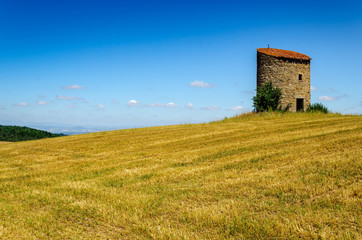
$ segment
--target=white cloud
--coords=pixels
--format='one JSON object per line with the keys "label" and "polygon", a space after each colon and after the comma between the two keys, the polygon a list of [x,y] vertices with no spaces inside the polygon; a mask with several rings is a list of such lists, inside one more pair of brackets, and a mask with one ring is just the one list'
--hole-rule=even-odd
{"label": "white cloud", "polygon": [[200,81],[193,81],[195,82],[191,82],[189,85],[189,86],[194,87],[207,88],[211,88],[212,86],[212,85],[206,82]]}
{"label": "white cloud", "polygon": [[185,106],[185,108],[192,109],[194,108],[194,105],[191,103],[187,103]]}
{"label": "white cloud", "polygon": [[42,101],[38,101],[37,104],[40,105],[47,105],[48,103],[49,102]]}
{"label": "white cloud", "polygon": [[22,107],[29,106],[29,103],[25,102],[20,102],[22,103],[14,104],[14,106],[21,106]]}
{"label": "white cloud", "polygon": [[314,86],[310,86],[310,90],[313,91],[317,91],[317,87]]}
{"label": "white cloud", "polygon": [[211,106],[205,107],[200,108],[200,110],[205,110],[209,111],[220,110],[220,108],[219,107],[214,105],[215,106]]}
{"label": "white cloud", "polygon": [[178,106],[178,105],[172,102],[168,103],[164,106],[166,107],[171,108],[177,108]]}
{"label": "white cloud", "polygon": [[79,85],[72,85],[68,86],[62,87],[62,89],[74,90],[78,90],[83,89],[85,88]]}
{"label": "white cloud", "polygon": [[106,107],[102,104],[98,104],[97,107],[100,108],[104,108]]}
{"label": "white cloud", "polygon": [[318,100],[323,101],[332,101],[337,100],[337,98],[332,96],[322,96],[318,97]]}
{"label": "white cloud", "polygon": [[61,100],[83,100],[84,102],[84,99],[82,98],[77,97],[73,96],[62,96],[56,95],[56,99]]}
{"label": "white cloud", "polygon": [[141,103],[135,100],[131,100],[127,102],[127,105],[130,106],[140,106],[141,104]]}
{"label": "white cloud", "polygon": [[232,111],[240,111],[244,108],[241,106],[236,106],[229,109]]}

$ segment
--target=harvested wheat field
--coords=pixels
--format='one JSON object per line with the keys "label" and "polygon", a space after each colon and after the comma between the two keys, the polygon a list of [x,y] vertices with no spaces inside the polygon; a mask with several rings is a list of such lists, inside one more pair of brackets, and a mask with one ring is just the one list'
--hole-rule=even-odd
{"label": "harvested wheat field", "polygon": [[213,123],[157,127],[113,131],[24,142],[0,144],[0,238],[7,239],[233,239],[311,239],[361,239],[362,201],[361,175],[362,171],[361,149],[362,117],[350,115],[293,113],[283,114],[245,115]]}

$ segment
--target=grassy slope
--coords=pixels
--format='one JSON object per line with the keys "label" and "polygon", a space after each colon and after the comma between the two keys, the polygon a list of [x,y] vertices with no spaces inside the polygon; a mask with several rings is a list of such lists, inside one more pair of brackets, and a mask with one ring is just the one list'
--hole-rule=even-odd
{"label": "grassy slope", "polygon": [[361,174],[362,170],[361,151],[362,118],[358,116],[303,114],[253,116],[207,124],[171,126],[115,131],[25,142],[0,144],[0,238],[52,238],[56,239],[77,238],[117,238],[134,239],[155,238],[159,239],[232,238],[319,238],[361,238],[361,191]]}

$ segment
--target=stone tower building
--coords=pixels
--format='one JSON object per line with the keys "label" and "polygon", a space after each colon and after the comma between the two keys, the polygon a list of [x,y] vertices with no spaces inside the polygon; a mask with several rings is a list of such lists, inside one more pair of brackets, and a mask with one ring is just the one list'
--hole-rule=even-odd
{"label": "stone tower building", "polygon": [[310,57],[306,55],[292,51],[279,49],[267,48],[257,48],[257,86],[261,86],[266,82],[271,81],[274,87],[281,88],[283,95],[281,102],[283,107],[284,107],[291,102],[290,111],[294,112],[307,109],[310,104]]}

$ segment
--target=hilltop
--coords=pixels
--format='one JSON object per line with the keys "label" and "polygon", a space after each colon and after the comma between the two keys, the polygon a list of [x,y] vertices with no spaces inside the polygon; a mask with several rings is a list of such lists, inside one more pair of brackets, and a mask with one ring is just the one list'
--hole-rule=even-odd
{"label": "hilltop", "polygon": [[298,238],[345,239],[361,239],[361,187],[360,183],[362,170],[361,149],[362,117],[358,116],[323,114],[288,113],[282,114],[267,114],[247,115],[210,123],[121,130],[23,142],[0,144],[0,237],[8,239],[82,239],[96,238],[103,239],[217,239],[223,238],[248,239]]}
{"label": "hilltop", "polygon": [[64,136],[64,134],[56,134],[45,131],[35,129],[27,127],[13,126],[6,126],[0,125],[0,141],[7,141],[12,142],[25,141],[38,139],[49,138],[55,137]]}

